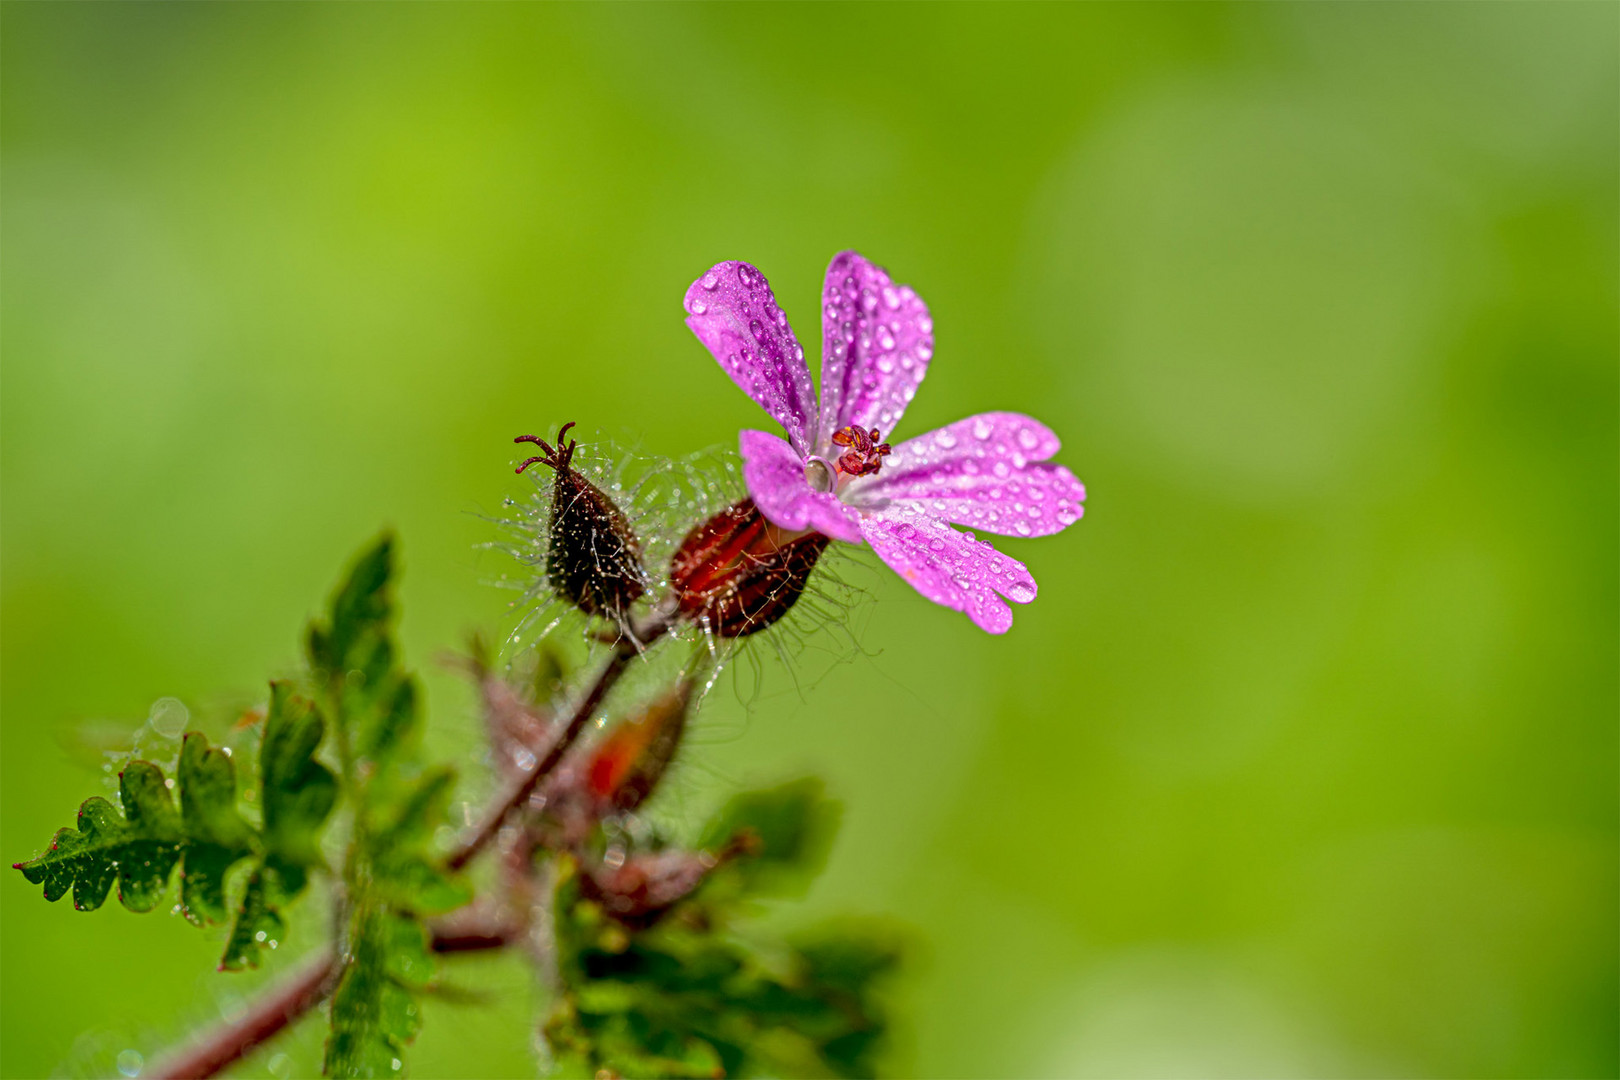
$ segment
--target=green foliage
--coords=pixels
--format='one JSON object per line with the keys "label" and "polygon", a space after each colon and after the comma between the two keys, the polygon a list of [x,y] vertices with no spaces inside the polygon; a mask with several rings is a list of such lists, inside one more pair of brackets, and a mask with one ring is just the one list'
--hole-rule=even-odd
{"label": "green foliage", "polygon": [[804,780],[734,798],[706,832],[712,850],[740,834],[752,837],[751,853],[716,871],[698,893],[647,929],[623,925],[582,895],[574,875],[563,873],[556,895],[559,971],[565,989],[545,1030],[564,1069],[569,1073],[675,1077],[770,1075],[869,1076],[887,1024],[874,988],[899,961],[900,943],[892,931],[876,925],[831,926],[777,949],[761,950],[728,932],[750,897],[803,885],[822,863],[839,814],[815,780]]}
{"label": "green foliage", "polygon": [[286,926],[280,911],[304,890],[310,869],[324,863],[319,848],[320,829],[339,797],[337,777],[314,757],[324,735],[324,722],[310,701],[295,694],[289,683],[273,681],[259,757],[264,853],[246,881],[220,968],[229,970],[258,966],[261,948],[274,948]]}
{"label": "green foliage", "polygon": [[705,829],[701,843],[702,848],[716,852],[735,840],[745,840],[753,850],[753,857],[733,863],[709,885],[711,890],[728,877],[739,879],[728,886],[758,895],[801,895],[822,869],[843,815],[841,805],[825,796],[822,781],[809,776],[769,789],[741,793],[733,797]]}
{"label": "green foliage", "polygon": [[119,777],[122,813],[103,797],[91,797],[80,806],[76,829],[64,828],[57,832],[48,850],[33,860],[13,865],[33,884],[43,884],[45,899],[55,902],[72,889],[75,909],[89,911],[100,907],[116,879],[120,903],[137,913],[150,910],[160,902],[171,874],[186,850],[186,826],[175,808],[162,771],[150,763],[132,760]]}
{"label": "green foliage", "polygon": [[314,756],[324,737],[324,721],[311,702],[295,694],[288,682],[271,683],[271,695],[260,752],[265,847],[269,855],[286,864],[303,868],[319,863],[318,830],[337,801],[338,778]]}
{"label": "green foliage", "polygon": [[351,923],[351,938],[348,959],[332,1001],[331,1024],[324,1073],[334,1077],[391,1077],[403,1070],[404,1046],[414,1038],[420,1026],[420,1007],[415,994],[430,985],[434,967],[426,933],[420,922],[370,905],[356,908]]}
{"label": "green foliage", "polygon": [[435,828],[442,823],[455,778],[452,769],[423,769],[417,760],[415,735],[419,728],[419,699],[414,681],[398,664],[392,633],[393,541],[386,535],[360,555],[334,597],[327,618],[312,625],[307,637],[310,663],[321,700],[333,718],[344,759],[344,779],[354,801],[355,822],[343,874],[349,907],[347,961],[331,1006],[331,1029],[324,1068],[327,1075],[343,1077],[393,1076],[403,1068],[404,1046],[415,1036],[419,1008],[414,995],[431,980],[433,965],[421,916],[465,904],[469,894],[440,866],[429,847]]}
{"label": "green foliage", "polygon": [[256,835],[238,812],[235,772],[230,755],[222,748],[210,748],[204,735],[193,731],[184,736],[178,767],[181,814],[187,836],[181,891],[182,911],[195,925],[216,921],[226,917],[225,876],[231,866],[254,850]]}
{"label": "green foliage", "polygon": [[[285,935],[284,911],[323,867],[322,831],[341,800],[350,813],[339,898],[343,965],[332,993],[324,1072],[333,1077],[396,1077],[420,1023],[420,995],[434,986],[436,964],[424,918],[464,905],[470,893],[432,851],[457,781],[453,769],[423,764],[418,747],[420,697],[393,641],[393,542],[385,535],[360,555],[324,614],[307,632],[310,675],[305,683],[272,682],[249,800],[261,811],[257,824],[241,812],[234,759],[197,731],[184,735],[174,780],[150,763],[132,760],[121,775],[119,806],[97,796],[82,804],[76,829],[59,830],[48,852],[17,867],[53,901],[72,890],[77,908],[101,905],[116,880],[123,905],[141,912],[158,906],[179,867],[181,909],[194,924],[232,919],[220,969],[254,967]],[[556,957],[562,987],[546,1029],[565,1069],[641,1076],[869,1075],[886,1021],[872,989],[898,960],[894,935],[873,927],[844,927],[762,950],[731,931],[764,898],[802,890],[824,862],[840,813],[815,780],[802,780],[734,798],[707,829],[701,853],[650,851],[679,857],[664,864],[667,879],[591,878],[594,897],[624,896],[659,884],[670,897],[615,918],[582,889],[574,854],[557,855]],[[544,654],[532,681],[551,693],[561,688],[561,667]],[[328,737],[342,768],[335,772],[318,758]]]}

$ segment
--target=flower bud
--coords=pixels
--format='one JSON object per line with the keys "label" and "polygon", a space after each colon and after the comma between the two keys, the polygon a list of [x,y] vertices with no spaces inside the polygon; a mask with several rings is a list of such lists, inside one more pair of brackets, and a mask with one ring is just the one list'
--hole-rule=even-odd
{"label": "flower bud", "polygon": [[691,530],[671,559],[670,574],[680,614],[723,638],[740,638],[767,628],[787,614],[799,597],[829,538],[817,532],[790,533],[775,527],[759,512],[751,498],[744,498]]}
{"label": "flower bud", "polygon": [[586,784],[593,796],[620,811],[632,811],[650,796],[676,753],[683,734],[691,700],[692,684],[683,678],[674,688],[635,715],[620,722],[595,749],[586,771]]}
{"label": "flower bud", "polygon": [[522,435],[513,441],[536,443],[544,452],[518,465],[519,474],[535,462],[550,466],[555,472],[549,529],[547,563],[547,578],[556,592],[588,615],[599,615],[624,623],[630,606],[647,591],[646,575],[641,563],[641,546],[624,514],[609,497],[570,466],[578,442],[563,442],[572,422],[559,429],[555,449],[537,436]]}

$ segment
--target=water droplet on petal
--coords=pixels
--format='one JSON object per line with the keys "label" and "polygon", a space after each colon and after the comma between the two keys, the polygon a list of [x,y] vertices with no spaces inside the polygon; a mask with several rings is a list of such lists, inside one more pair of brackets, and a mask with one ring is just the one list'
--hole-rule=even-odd
{"label": "water droplet on petal", "polygon": [[953,432],[948,429],[942,429],[936,434],[935,441],[938,446],[943,449],[951,449],[957,445],[957,439]]}
{"label": "water droplet on petal", "polygon": [[1031,527],[1027,521],[1021,520],[1016,523],[1015,529],[1021,536],[1029,536],[1031,532]]}
{"label": "water droplet on petal", "polygon": [[738,267],[737,275],[740,282],[745,286],[752,286],[754,283],[755,275],[753,269],[746,264],[740,264]]}
{"label": "water droplet on petal", "polygon": [[750,331],[757,340],[763,340],[764,334],[764,329],[761,321],[757,319],[752,319],[749,324]]}
{"label": "water droplet on petal", "polygon": [[987,418],[980,417],[975,419],[973,426],[973,433],[976,438],[982,440],[988,439],[993,432],[993,426]]}
{"label": "water droplet on petal", "polygon": [[1025,603],[1032,601],[1035,595],[1035,588],[1032,582],[1021,580],[1007,585],[1007,595],[1016,602]]}
{"label": "water droplet on petal", "polygon": [[707,305],[702,301],[694,298],[690,305],[691,312],[696,315],[702,315],[706,313],[707,309]]}
{"label": "water droplet on petal", "polygon": [[1033,429],[1025,427],[1020,430],[1017,437],[1019,443],[1025,450],[1032,451],[1037,447],[1039,440],[1037,435]]}
{"label": "water droplet on petal", "polygon": [[701,286],[706,290],[714,290],[718,284],[718,276],[711,270],[703,275],[700,281]]}

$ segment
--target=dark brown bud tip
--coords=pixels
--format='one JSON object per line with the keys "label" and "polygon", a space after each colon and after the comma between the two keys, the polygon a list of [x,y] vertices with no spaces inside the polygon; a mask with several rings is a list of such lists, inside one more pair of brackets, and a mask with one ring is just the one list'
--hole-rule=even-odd
{"label": "dark brown bud tip", "polygon": [[587,614],[603,616],[624,623],[630,606],[647,591],[646,575],[641,562],[641,545],[624,514],[606,494],[571,467],[578,442],[565,440],[572,421],[560,428],[554,447],[537,436],[519,436],[515,442],[533,442],[546,452],[519,465],[518,472],[537,462],[555,470],[548,541],[547,577],[557,593]]}
{"label": "dark brown bud tip", "polygon": [[829,541],[819,532],[785,533],[762,516],[751,499],[744,498],[691,530],[671,559],[670,575],[680,614],[722,638],[740,638],[768,628],[789,612],[800,596],[819,557]]}

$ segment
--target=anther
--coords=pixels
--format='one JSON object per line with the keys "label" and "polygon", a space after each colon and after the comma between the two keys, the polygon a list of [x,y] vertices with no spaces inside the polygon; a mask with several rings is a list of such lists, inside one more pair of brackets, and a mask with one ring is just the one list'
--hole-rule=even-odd
{"label": "anther", "polygon": [[849,425],[832,434],[831,441],[836,445],[850,448],[836,463],[838,472],[854,477],[877,474],[880,470],[882,458],[887,456],[893,451],[889,444],[880,442],[881,432],[875,428],[868,431],[854,425]]}

